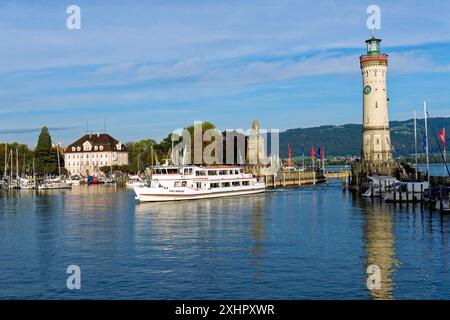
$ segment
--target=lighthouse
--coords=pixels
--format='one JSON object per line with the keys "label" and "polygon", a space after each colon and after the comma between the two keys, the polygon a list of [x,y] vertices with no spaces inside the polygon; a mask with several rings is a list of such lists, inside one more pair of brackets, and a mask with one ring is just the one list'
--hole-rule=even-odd
{"label": "lighthouse", "polygon": [[360,64],[363,83],[362,87],[363,105],[363,115],[361,157],[360,161],[357,161],[352,164],[352,187],[356,190],[360,190],[367,187],[367,176],[376,175],[396,176],[397,178],[406,177],[406,173],[403,167],[393,159],[389,123],[389,111],[386,80],[387,80],[388,59],[388,55],[381,53],[381,48],[380,46],[381,40],[372,35],[371,38],[365,41],[367,45],[367,50],[366,54],[360,56]]}
{"label": "lighthouse", "polygon": [[372,164],[378,167],[382,164],[386,164],[392,161],[392,149],[390,136],[388,106],[388,101],[386,84],[388,64],[388,55],[381,53],[380,44],[382,40],[373,37],[365,41],[367,45],[367,54],[360,56],[360,64],[363,82],[362,92],[363,98],[363,122],[362,143],[361,160],[367,164]]}

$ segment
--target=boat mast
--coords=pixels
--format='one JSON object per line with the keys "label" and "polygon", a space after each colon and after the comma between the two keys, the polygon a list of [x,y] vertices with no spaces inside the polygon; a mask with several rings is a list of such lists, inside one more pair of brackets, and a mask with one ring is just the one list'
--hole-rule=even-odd
{"label": "boat mast", "polygon": [[35,188],[37,188],[36,174],[35,171],[35,159],[33,156],[33,180]]}
{"label": "boat mast", "polygon": [[427,116],[427,110],[426,101],[424,101],[424,113],[425,119],[424,117],[425,122],[425,126],[426,152],[427,171],[428,183],[430,182],[430,178],[429,161],[429,150],[428,135]]}
{"label": "boat mast", "polygon": [[11,156],[10,165],[10,185],[12,185],[13,179],[13,151],[11,148],[10,153],[10,158]]}
{"label": "boat mast", "polygon": [[7,178],[7,174],[8,160],[8,155],[7,153],[8,145],[5,141],[5,163],[4,174],[4,178]]}
{"label": "boat mast", "polygon": [[57,152],[58,167],[59,179],[61,176],[61,171],[60,162],[59,147],[59,142],[56,146]]}
{"label": "boat mast", "polygon": [[18,187],[19,183],[19,164],[18,151],[18,147],[16,147],[16,184]]}
{"label": "boat mast", "polygon": [[414,110],[414,138],[415,144],[414,142],[415,152],[415,179],[417,182],[418,178],[418,162],[417,145],[417,125],[416,114],[416,110]]}

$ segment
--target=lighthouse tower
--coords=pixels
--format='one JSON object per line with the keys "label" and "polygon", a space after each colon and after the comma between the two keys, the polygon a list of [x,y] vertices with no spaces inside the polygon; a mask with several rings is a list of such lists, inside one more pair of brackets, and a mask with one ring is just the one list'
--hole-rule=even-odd
{"label": "lighthouse tower", "polygon": [[360,64],[363,81],[363,119],[362,150],[361,155],[362,161],[369,165],[373,165],[379,167],[392,161],[392,153],[389,124],[388,107],[388,99],[387,95],[386,82],[388,62],[388,56],[381,53],[380,46],[381,39],[377,39],[373,35],[372,38],[365,41],[367,44],[367,54],[360,56]]}

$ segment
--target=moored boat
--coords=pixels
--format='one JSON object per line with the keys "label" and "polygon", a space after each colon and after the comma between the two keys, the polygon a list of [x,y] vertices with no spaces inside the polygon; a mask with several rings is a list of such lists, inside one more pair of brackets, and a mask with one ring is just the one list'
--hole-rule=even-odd
{"label": "moored boat", "polygon": [[429,188],[429,183],[425,181],[426,182],[398,182],[392,185],[383,195],[384,200],[387,202],[410,202],[421,201],[423,196],[424,191]]}
{"label": "moored boat", "polygon": [[387,176],[368,176],[369,182],[369,187],[365,192],[361,194],[361,196],[366,197],[379,197],[381,191],[381,195],[382,194],[388,190],[393,184],[397,183],[401,182],[400,181],[393,177]]}
{"label": "moored boat", "polygon": [[265,182],[255,177],[251,174],[244,173],[240,167],[229,166],[215,167],[185,166],[158,166],[153,168],[152,175],[148,180],[148,185],[141,187],[133,187],[136,194],[136,199],[142,202],[165,201],[187,200],[211,198],[252,194],[263,192],[265,191]]}

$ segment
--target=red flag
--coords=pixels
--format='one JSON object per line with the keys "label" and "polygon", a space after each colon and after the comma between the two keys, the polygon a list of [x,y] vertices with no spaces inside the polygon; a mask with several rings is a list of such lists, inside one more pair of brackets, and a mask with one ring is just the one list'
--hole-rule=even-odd
{"label": "red flag", "polygon": [[440,140],[442,141],[444,153],[446,150],[446,146],[445,133],[445,129],[444,127],[439,135]]}
{"label": "red flag", "polygon": [[291,148],[289,144],[288,145],[288,157],[290,160],[291,156]]}
{"label": "red flag", "polygon": [[311,151],[311,158],[314,159],[315,159],[315,150],[314,146],[312,146]]}

